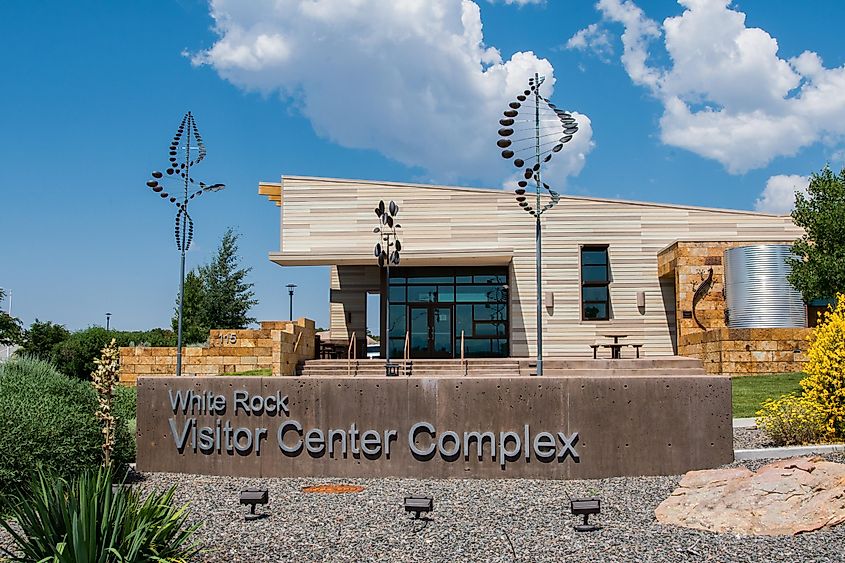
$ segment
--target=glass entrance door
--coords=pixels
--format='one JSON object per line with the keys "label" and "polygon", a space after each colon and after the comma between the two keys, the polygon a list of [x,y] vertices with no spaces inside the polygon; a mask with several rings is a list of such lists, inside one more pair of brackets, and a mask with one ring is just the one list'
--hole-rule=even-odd
{"label": "glass entrance door", "polygon": [[410,358],[453,358],[453,352],[452,307],[436,304],[428,304],[424,305],[412,305],[408,306],[410,321]]}

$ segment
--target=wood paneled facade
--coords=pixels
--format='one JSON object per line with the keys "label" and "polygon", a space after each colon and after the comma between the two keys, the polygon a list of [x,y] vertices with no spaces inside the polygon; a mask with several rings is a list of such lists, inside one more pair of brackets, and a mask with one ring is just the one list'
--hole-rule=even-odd
{"label": "wood paneled facade", "polygon": [[[284,177],[280,183],[261,183],[258,191],[280,206],[280,249],[269,257],[280,265],[331,265],[331,337],[344,340],[354,331],[362,341],[366,330],[366,293],[384,289],[373,255],[375,216],[373,210],[380,200],[393,200],[400,206],[399,221],[402,226],[402,266],[508,266],[510,356],[527,358],[536,354],[536,297],[533,218],[518,208],[510,191],[303,177]],[[543,306],[544,356],[584,356],[590,353],[588,346],[603,334],[620,333],[642,343],[646,355],[672,355],[676,321],[675,287],[658,277],[658,252],[677,241],[782,241],[796,239],[801,233],[788,216],[581,197],[563,196],[558,206],[543,217],[543,293],[553,293],[553,305]],[[582,320],[580,251],[582,246],[607,246],[610,265],[610,319],[605,321]],[[645,307],[637,307],[637,293],[645,292]]]}

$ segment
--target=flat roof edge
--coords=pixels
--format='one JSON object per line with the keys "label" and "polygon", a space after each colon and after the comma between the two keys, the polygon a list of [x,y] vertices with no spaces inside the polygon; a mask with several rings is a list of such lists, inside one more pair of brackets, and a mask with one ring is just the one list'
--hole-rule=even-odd
{"label": "flat roof edge", "polygon": [[[295,182],[349,183],[367,185],[389,186],[411,188],[458,191],[489,194],[493,195],[504,194],[511,195],[503,188],[484,188],[402,182],[382,180],[371,180],[312,176],[284,175],[281,182],[259,182],[259,185],[277,185],[281,187],[288,181]],[[632,205],[699,211],[779,218],[788,218],[789,215],[776,214],[756,211],[675,204],[588,196],[580,196],[565,194],[561,194],[561,200],[586,201],[605,203],[614,203]]]}

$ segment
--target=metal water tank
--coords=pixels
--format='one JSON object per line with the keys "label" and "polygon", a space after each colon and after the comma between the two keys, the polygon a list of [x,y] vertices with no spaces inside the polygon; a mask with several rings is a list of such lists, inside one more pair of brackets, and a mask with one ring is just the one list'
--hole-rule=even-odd
{"label": "metal water tank", "polygon": [[788,282],[787,277],[791,270],[785,259],[792,256],[790,245],[771,244],[730,248],[725,251],[725,286],[728,311],[728,327],[733,328],[786,328],[807,326],[806,311],[801,294]]}

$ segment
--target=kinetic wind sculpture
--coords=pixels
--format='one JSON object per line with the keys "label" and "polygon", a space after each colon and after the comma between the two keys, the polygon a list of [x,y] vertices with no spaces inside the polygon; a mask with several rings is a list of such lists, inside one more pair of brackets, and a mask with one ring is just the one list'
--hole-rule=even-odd
{"label": "kinetic wind sculpture", "polygon": [[[374,255],[377,259],[380,268],[385,268],[387,284],[389,289],[390,271],[390,264],[398,265],[400,261],[401,242],[398,238],[397,231],[402,226],[395,221],[399,211],[399,207],[393,200],[386,207],[384,201],[380,201],[374,212],[378,218],[379,226],[374,228],[373,233],[379,234],[379,239],[374,248]],[[389,336],[390,330],[389,307],[389,290],[385,294],[386,320],[385,324],[387,334],[382,336],[386,339],[385,351],[386,357],[386,375],[398,375],[397,368],[390,363],[390,343]]]}
{"label": "kinetic wind sculpture", "polygon": [[[151,174],[152,178],[145,183],[162,198],[175,205],[177,209],[175,220],[175,241],[181,254],[178,319],[177,332],[177,358],[176,375],[181,377],[182,349],[182,331],[183,299],[185,272],[185,255],[191,244],[193,236],[193,222],[188,211],[188,203],[205,192],[221,191],[225,187],[223,183],[208,185],[191,177],[191,167],[204,160],[207,152],[191,112],[187,112],[183,117],[169,147],[169,162],[164,173],[155,170]],[[165,181],[174,181],[177,186],[174,191],[182,189],[182,194],[178,196],[169,194],[164,187]],[[191,159],[191,150],[197,151],[196,157]],[[180,151],[184,153],[180,163]]]}
{"label": "kinetic wind sculpture", "polygon": [[[523,178],[519,180],[515,191],[517,204],[535,218],[537,307],[537,376],[543,375],[542,352],[542,265],[541,216],[559,202],[560,195],[541,179],[542,167],[571,140],[579,127],[571,114],[558,108],[549,100],[540,95],[540,87],[545,79],[536,74],[529,81],[528,88],[513,101],[509,103],[509,109],[503,112],[505,117],[499,121],[501,127],[498,131],[501,138],[497,141],[502,157],[513,162],[515,167],[522,170]],[[535,192],[531,194],[527,192],[530,180],[534,182]]]}

